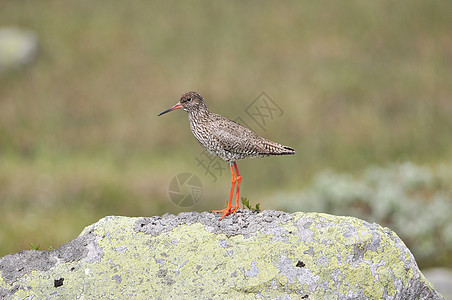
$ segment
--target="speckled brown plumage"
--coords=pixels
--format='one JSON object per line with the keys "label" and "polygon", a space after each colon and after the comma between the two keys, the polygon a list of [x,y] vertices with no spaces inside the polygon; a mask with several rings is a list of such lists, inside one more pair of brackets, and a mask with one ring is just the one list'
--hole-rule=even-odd
{"label": "speckled brown plumage", "polygon": [[[159,114],[159,116],[170,111],[181,108],[188,112],[191,131],[200,144],[211,154],[219,157],[229,163],[231,170],[233,184],[228,208],[219,212],[225,212],[222,218],[231,213],[235,213],[238,208],[238,199],[241,176],[236,165],[237,160],[246,158],[272,156],[279,155],[291,155],[296,153],[293,148],[282,145],[259,136],[249,129],[237,123],[222,116],[209,111],[202,97],[197,92],[191,91],[181,95],[179,103]],[[231,204],[233,188],[237,180],[236,206],[232,208]],[[234,166],[238,177],[234,176],[233,166]]]}

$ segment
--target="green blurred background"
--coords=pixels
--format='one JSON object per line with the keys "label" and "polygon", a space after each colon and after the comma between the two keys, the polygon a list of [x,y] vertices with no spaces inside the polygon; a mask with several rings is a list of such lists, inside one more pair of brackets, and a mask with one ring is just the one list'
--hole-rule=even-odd
{"label": "green blurred background", "polygon": [[[295,192],[309,187],[315,175],[327,169],[359,176],[369,165],[381,166],[409,161],[433,168],[439,165],[452,166],[452,1],[395,1],[247,1],[133,2],[119,1],[3,1],[0,5],[0,26],[16,26],[34,31],[39,39],[39,51],[35,61],[24,68],[0,74],[0,256],[39,245],[41,249],[56,248],[77,236],[84,227],[107,215],[148,216],[192,210],[200,211],[224,208],[229,192],[230,174],[227,169],[216,181],[197,164],[202,150],[191,134],[186,113],[178,111],[159,117],[158,113],[175,104],[183,92],[195,89],[204,97],[210,109],[232,119],[239,117],[260,135],[295,148],[296,156],[248,160],[239,163],[242,180],[241,194],[253,204],[260,202],[262,209],[278,209],[281,193]],[[168,186],[172,178],[183,172],[195,173],[203,182],[203,196],[195,206],[187,208],[176,207],[168,198]],[[281,116],[268,120],[264,128],[255,125],[245,110],[264,91],[283,111]],[[445,181],[441,187],[450,197],[450,185]],[[303,211],[303,202],[295,209]]]}

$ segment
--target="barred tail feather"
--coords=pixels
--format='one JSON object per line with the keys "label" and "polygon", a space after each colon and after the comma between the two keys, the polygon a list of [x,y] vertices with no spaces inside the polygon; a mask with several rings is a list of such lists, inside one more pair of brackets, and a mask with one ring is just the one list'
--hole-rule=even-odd
{"label": "barred tail feather", "polygon": [[295,150],[293,148],[269,141],[266,141],[263,145],[263,151],[259,154],[264,155],[293,155],[295,154]]}

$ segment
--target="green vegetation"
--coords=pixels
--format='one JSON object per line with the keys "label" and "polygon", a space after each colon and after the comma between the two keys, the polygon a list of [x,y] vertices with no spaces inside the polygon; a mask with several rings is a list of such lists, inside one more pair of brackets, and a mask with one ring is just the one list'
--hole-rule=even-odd
{"label": "green vegetation", "polygon": [[242,202],[243,207],[253,211],[259,212],[261,211],[260,207],[260,203],[258,203],[253,207],[250,203],[250,202],[246,197],[242,197],[241,200],[241,204]]}
{"label": "green vegetation", "polygon": [[[183,211],[169,200],[166,190],[172,178],[181,172],[194,172],[203,182],[203,195],[198,204],[186,210],[209,210],[221,208],[229,194],[230,175],[225,164],[216,181],[200,167],[196,159],[203,151],[190,133],[186,113],[179,111],[160,117],[158,113],[176,103],[183,92],[196,89],[205,99],[210,109],[231,118],[240,117],[259,134],[295,148],[296,156],[248,160],[238,163],[242,177],[241,195],[249,198],[252,203],[261,202],[266,209],[277,209],[279,200],[276,196],[264,203],[260,200],[281,191],[299,191],[326,168],[357,175],[369,166],[408,161],[433,167],[450,161],[452,157],[452,58],[452,2],[415,0],[366,2],[291,1],[287,2],[177,2],[173,1],[133,3],[121,1],[99,2],[83,1],[7,1],[0,4],[0,26],[17,26],[35,31],[39,38],[39,52],[35,61],[23,69],[0,75],[0,256],[30,247],[29,242],[46,249],[51,244],[57,246],[75,237],[86,226],[107,215],[147,216]],[[282,115],[267,120],[261,129],[245,111],[262,90],[284,111]]]}
{"label": "green vegetation", "polygon": [[35,245],[32,243],[30,243],[31,250],[34,250],[39,251],[40,249],[40,245]]}

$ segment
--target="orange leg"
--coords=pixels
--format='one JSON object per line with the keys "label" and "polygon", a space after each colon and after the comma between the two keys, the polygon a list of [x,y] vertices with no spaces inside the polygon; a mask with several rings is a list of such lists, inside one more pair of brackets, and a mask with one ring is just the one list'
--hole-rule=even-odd
{"label": "orange leg", "polygon": [[232,178],[231,189],[229,200],[227,208],[226,208],[222,210],[212,211],[214,213],[224,213],[220,220],[224,218],[226,216],[230,214],[231,214],[232,206],[232,201],[236,179],[234,172],[233,166],[232,165],[230,166]]}
{"label": "orange leg", "polygon": [[236,198],[235,206],[232,208],[232,212],[234,215],[236,211],[240,208],[239,205],[239,195],[241,179],[241,175],[240,174],[236,163],[234,163],[234,167],[237,175],[236,179],[237,183]]}

